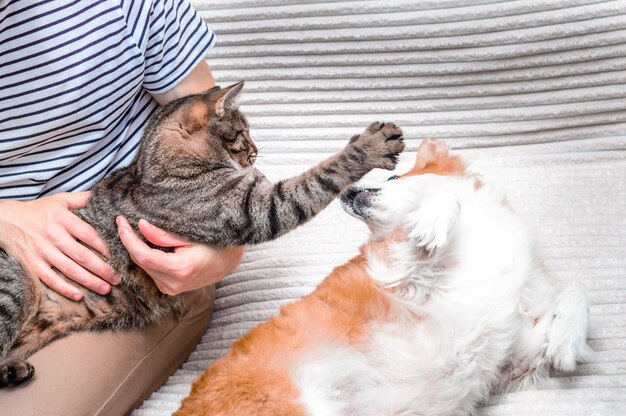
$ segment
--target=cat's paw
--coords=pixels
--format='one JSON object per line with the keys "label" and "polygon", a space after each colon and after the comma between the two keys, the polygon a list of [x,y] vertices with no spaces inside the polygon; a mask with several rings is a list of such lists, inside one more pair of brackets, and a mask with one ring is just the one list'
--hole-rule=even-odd
{"label": "cat's paw", "polygon": [[365,153],[359,154],[371,168],[381,168],[390,170],[394,169],[398,161],[398,155],[404,150],[405,146],[403,139],[403,133],[401,129],[393,123],[386,123],[376,122],[368,126],[363,133],[352,137],[350,143],[354,146]]}
{"label": "cat's paw", "polygon": [[6,359],[0,363],[0,387],[18,385],[31,379],[34,374],[34,367],[27,361],[19,359]]}

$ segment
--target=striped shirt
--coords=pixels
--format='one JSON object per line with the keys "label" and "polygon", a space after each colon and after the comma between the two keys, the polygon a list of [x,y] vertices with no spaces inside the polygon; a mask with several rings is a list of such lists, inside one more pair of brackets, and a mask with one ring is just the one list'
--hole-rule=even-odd
{"label": "striped shirt", "polygon": [[203,59],[208,49],[213,46],[215,37],[187,0],[109,0],[89,1],[67,0],[0,0],[0,199],[31,199],[58,192],[86,190],[112,170],[130,163],[137,149],[143,129],[149,117],[158,105],[149,93],[162,93],[174,87]]}

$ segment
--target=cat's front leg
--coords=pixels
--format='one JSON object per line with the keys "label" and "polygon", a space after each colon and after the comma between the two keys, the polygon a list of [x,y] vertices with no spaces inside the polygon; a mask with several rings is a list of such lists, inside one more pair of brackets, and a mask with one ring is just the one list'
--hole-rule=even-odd
{"label": "cat's front leg", "polygon": [[[292,178],[278,182],[271,188],[267,187],[267,182],[255,179],[241,194],[241,204],[244,208],[245,216],[243,231],[238,228],[228,229],[229,220],[221,226],[220,244],[231,245],[256,244],[277,238],[312,218],[324,208],[341,192],[375,168],[391,169],[395,168],[399,153],[404,150],[405,145],[402,138],[402,130],[393,123],[381,123],[377,122],[370,125],[362,134],[353,136],[340,152],[319,163],[305,172]],[[241,224],[241,221],[230,220],[231,224]]]}

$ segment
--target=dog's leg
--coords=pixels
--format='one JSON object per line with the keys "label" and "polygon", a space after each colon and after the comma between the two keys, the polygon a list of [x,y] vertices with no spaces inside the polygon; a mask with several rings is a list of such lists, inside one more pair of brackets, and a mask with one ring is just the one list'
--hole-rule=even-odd
{"label": "dog's leg", "polygon": [[422,247],[431,255],[432,255],[444,248],[447,244],[452,230],[458,219],[460,211],[460,205],[457,197],[453,193],[438,194],[428,197],[421,205],[417,214],[416,224],[408,236],[415,240],[418,247]]}
{"label": "dog's leg", "polygon": [[503,373],[503,383],[507,390],[517,390],[526,386],[536,384],[547,375],[550,366],[563,371],[573,370],[577,362],[586,361],[592,358],[593,352],[586,343],[586,339],[589,322],[588,301],[583,291],[576,287],[569,287],[556,296],[557,292],[544,273],[537,273],[530,277],[522,291],[520,306],[521,316],[516,344],[509,371]]}
{"label": "dog's leg", "polygon": [[553,319],[548,332],[548,344],[546,356],[554,368],[564,371],[573,371],[577,363],[590,360],[593,356],[593,352],[586,342],[589,323],[589,303],[585,294],[579,287],[571,286],[561,292],[556,299],[553,312]]}
{"label": "dog's leg", "polygon": [[553,307],[556,291],[552,284],[544,273],[538,270],[529,274],[520,292],[518,311],[517,336],[509,367],[503,375],[502,387],[508,390],[518,390],[529,385],[535,385],[548,374],[549,363],[545,355],[548,343],[548,332],[553,320]]}

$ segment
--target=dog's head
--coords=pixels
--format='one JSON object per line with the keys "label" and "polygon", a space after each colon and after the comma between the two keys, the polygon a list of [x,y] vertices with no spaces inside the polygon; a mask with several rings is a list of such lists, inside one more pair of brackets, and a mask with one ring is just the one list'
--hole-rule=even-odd
{"label": "dog's head", "polygon": [[[452,225],[445,222],[456,221],[454,215],[461,207],[445,198],[460,189],[471,192],[482,185],[480,181],[468,172],[467,166],[460,157],[453,155],[443,143],[432,140],[424,140],[419,148],[414,166],[408,172],[379,183],[362,183],[346,190],[341,197],[342,207],[350,214],[366,223],[372,233],[371,240],[360,249],[367,259],[369,275],[380,284],[414,299],[427,294],[434,279],[424,278],[429,272],[419,266],[425,262],[442,266],[453,265],[456,259],[438,248],[445,246],[436,235],[429,236],[431,245],[424,240],[425,220],[443,221],[444,235]],[[434,263],[428,260],[437,255],[438,261]],[[430,231],[438,228],[430,226]],[[432,273],[437,273],[436,269],[431,269]],[[445,215],[438,215],[439,210]]]}
{"label": "dog's head", "polygon": [[459,156],[452,154],[446,145],[438,141],[426,139],[420,145],[414,166],[405,174],[392,176],[385,182],[378,183],[366,182],[348,188],[341,196],[341,202],[345,211],[366,223],[372,232],[374,240],[380,240],[392,234],[398,235],[402,230],[410,232],[411,223],[425,198],[431,196],[439,190],[438,182],[449,181],[452,176],[466,181],[470,175],[466,164]]}

